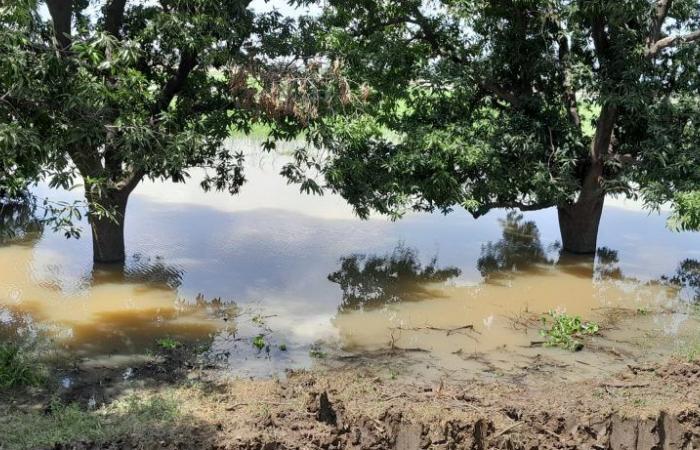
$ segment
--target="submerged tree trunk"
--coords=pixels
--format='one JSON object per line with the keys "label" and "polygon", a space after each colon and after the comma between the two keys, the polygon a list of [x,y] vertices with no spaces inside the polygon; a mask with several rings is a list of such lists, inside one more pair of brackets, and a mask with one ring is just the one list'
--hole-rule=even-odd
{"label": "submerged tree trunk", "polygon": [[[125,215],[128,198],[128,193],[119,191],[109,191],[99,195],[88,195],[88,200],[91,204],[89,219],[92,233],[93,251],[93,258],[95,263],[122,263],[125,259],[125,246],[124,233]],[[94,203],[108,212],[110,216],[104,216],[95,208]]]}
{"label": "submerged tree trunk", "polygon": [[571,205],[567,205],[558,207],[558,214],[560,231],[564,250],[572,253],[583,254],[591,254],[596,252],[598,230],[604,202],[604,195],[599,195],[596,198],[588,199],[584,201],[578,201]]}
{"label": "submerged tree trunk", "polygon": [[585,172],[582,179],[581,188],[578,198],[574,203],[558,206],[558,215],[563,247],[565,251],[580,254],[591,254],[596,252],[598,230],[605,198],[603,160],[609,152],[618,111],[616,104],[608,102],[604,104],[597,120],[595,135],[591,143],[590,153]]}

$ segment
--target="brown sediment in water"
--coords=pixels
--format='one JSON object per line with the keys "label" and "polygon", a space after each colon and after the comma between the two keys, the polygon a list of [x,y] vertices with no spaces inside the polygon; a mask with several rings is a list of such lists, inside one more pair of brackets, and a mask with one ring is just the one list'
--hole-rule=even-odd
{"label": "brown sediment in water", "polygon": [[[483,371],[505,375],[513,375],[536,358],[547,361],[555,376],[571,380],[614,372],[628,364],[651,362],[667,357],[677,351],[676,342],[694,338],[698,324],[695,316],[683,312],[687,306],[678,301],[676,287],[657,283],[641,283],[634,280],[607,279],[595,281],[577,271],[551,267],[539,267],[533,270],[511,274],[473,286],[434,286],[432,298],[386,306],[382,308],[347,311],[333,318],[344,350],[352,354],[398,350],[408,350],[431,355],[415,366],[415,374],[426,373],[435,366],[456,376],[464,377],[460,369],[471,368],[472,373]],[[573,352],[542,347],[543,339],[539,332],[544,326],[541,320],[550,311],[564,312],[599,324],[601,331],[595,336],[585,338],[585,352]]]}
{"label": "brown sediment in water", "polygon": [[[664,277],[699,255],[696,235],[669,233],[661,218],[652,219],[643,213],[607,208],[599,242],[603,245],[596,257],[579,258],[559,253],[553,211],[525,215],[498,210],[475,222],[462,215],[410,215],[400,222],[357,221],[339,196],[308,199],[278,178],[279,167],[252,167],[254,179],[235,200],[213,194],[204,197],[193,182],[183,185],[147,182],[138,187],[130,204],[128,236],[130,256],[122,272],[92,265],[89,240],[67,241],[49,230],[34,230],[19,241],[4,241],[0,247],[0,330],[24,326],[43,330],[78,358],[98,361],[150,353],[159,339],[169,338],[186,343],[210,343],[213,354],[235,374],[257,376],[277,375],[286,368],[313,367],[310,351],[319,339],[324,353],[345,363],[413,365],[415,375],[434,380],[446,374],[463,379],[479,374],[520,379],[523,368],[535,361],[545,374],[570,380],[609,373],[629,364],[655,360],[676,352],[678,342],[693,340],[698,318],[686,308],[698,291],[686,282],[686,292]],[[540,319],[552,309],[600,323],[601,334],[586,339],[584,352],[576,353],[541,347]],[[196,301],[197,293],[236,302],[243,309],[259,309],[244,318],[229,313],[228,319],[216,311],[228,306]],[[250,343],[258,336],[266,338],[263,352]],[[694,280],[685,269],[675,281]],[[264,325],[251,319],[264,316]]]}
{"label": "brown sediment in water", "polygon": [[[596,278],[591,259],[575,259],[556,264],[527,264],[522,270],[490,273],[482,283],[470,285],[421,281],[419,274],[388,286],[393,297],[367,307],[345,303],[331,320],[338,339],[328,344],[331,366],[353,365],[356,361],[379,366],[412,367],[414,376],[435,379],[447,374],[462,379],[478,374],[489,376],[519,378],[524,374],[523,368],[536,362],[543,375],[572,380],[611,373],[627,365],[651,362],[678,352],[676,342],[692,339],[697,333],[697,317],[683,312],[685,306],[678,296],[678,288],[668,283],[644,282],[619,276]],[[50,325],[52,334],[59,346],[79,357],[98,360],[121,355],[139,355],[152,350],[158,339],[167,337],[186,343],[210,343],[218,333],[234,330],[238,327],[236,311],[228,312],[232,320],[222,320],[224,315],[235,306],[206,301],[186,302],[179,299],[176,289],[167,283],[170,272],[156,265],[156,279],[145,277],[141,274],[95,269],[83,289],[73,294],[27,277],[27,271],[0,272],[0,286],[16,286],[18,294],[13,296],[12,289],[0,296],[0,305],[30,318],[36,324]],[[541,318],[552,309],[599,323],[602,332],[585,340],[586,351],[578,353],[541,347]],[[31,248],[18,246],[0,248],[0,265],[9,265],[8,255],[18,255],[31,261]],[[256,357],[253,346],[242,344],[243,357]],[[266,328],[252,333],[267,333]]]}

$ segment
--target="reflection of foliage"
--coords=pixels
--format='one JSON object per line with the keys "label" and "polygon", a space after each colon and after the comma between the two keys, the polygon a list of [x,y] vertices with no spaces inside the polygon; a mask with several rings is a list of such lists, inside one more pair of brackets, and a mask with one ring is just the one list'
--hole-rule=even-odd
{"label": "reflection of foliage", "polygon": [[[549,252],[542,243],[537,225],[534,221],[525,221],[523,214],[515,211],[510,211],[505,218],[499,221],[502,228],[502,238],[495,242],[489,242],[481,247],[481,255],[477,262],[477,268],[486,279],[493,279],[515,271],[534,271],[545,266],[551,266],[555,264],[559,270],[578,274],[582,276],[598,278],[621,278],[622,274],[618,266],[618,258],[617,251],[604,247],[598,248],[595,259],[589,255],[576,255],[562,251],[557,259],[550,257]],[[559,248],[558,243],[549,248],[554,251]]]}
{"label": "reflection of foliage", "polygon": [[676,285],[689,294],[691,301],[700,302],[700,261],[692,259],[684,259],[679,265],[674,275],[661,277],[663,281]]}
{"label": "reflection of foliage", "polygon": [[534,221],[524,221],[522,214],[515,211],[509,211],[505,219],[500,220],[503,231],[502,238],[496,242],[490,242],[482,246],[481,256],[477,262],[477,267],[484,278],[496,273],[514,270],[525,270],[539,264],[549,264],[553,262],[548,258],[541,241],[538,228]]}
{"label": "reflection of foliage", "polygon": [[621,279],[623,278],[621,270],[618,265],[619,262],[618,251],[610,249],[606,247],[601,247],[596,252],[597,260],[595,266],[595,277],[599,279]]}
{"label": "reflection of foliage", "polygon": [[341,259],[341,269],[330,274],[328,278],[331,282],[339,284],[343,293],[343,299],[340,311],[346,310],[381,307],[386,304],[404,301],[414,301],[424,298],[430,294],[425,284],[436,282],[443,282],[462,273],[457,267],[437,268],[437,258],[433,258],[426,266],[421,265],[416,251],[399,245],[390,255],[380,256],[353,255]]}
{"label": "reflection of foliage", "polygon": [[[11,199],[0,199],[0,243],[9,240],[16,241],[20,240],[27,241],[47,228],[56,233],[61,233],[67,238],[78,238],[82,232],[81,221],[88,207],[84,202],[76,201],[54,201],[47,199],[40,199],[26,192],[22,197]],[[94,205],[93,209],[98,211],[106,217],[111,217],[110,212],[105,210],[99,205]]]}
{"label": "reflection of foliage", "polygon": [[43,228],[41,221],[36,217],[35,212],[36,208],[34,202],[12,202],[4,203],[0,201],[0,243],[11,241],[20,241],[26,239],[30,239],[34,235],[41,232]]}
{"label": "reflection of foliage", "polygon": [[[550,311],[547,315],[542,317],[542,323],[543,327],[540,331],[541,336],[545,338],[545,345],[552,347],[560,347],[572,351],[578,351],[583,348],[582,337],[598,334],[599,326],[596,322],[583,322],[580,317],[567,315],[567,314],[554,311]],[[551,320],[551,326],[547,326]]]}

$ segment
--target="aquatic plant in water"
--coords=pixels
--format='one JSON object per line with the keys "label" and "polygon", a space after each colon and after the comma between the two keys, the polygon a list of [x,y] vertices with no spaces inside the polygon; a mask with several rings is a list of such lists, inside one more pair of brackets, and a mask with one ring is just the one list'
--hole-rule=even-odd
{"label": "aquatic plant in water", "polygon": [[587,335],[594,335],[598,333],[600,329],[599,325],[594,322],[583,322],[580,317],[568,315],[557,311],[550,311],[541,318],[543,328],[540,331],[540,335],[545,338],[544,345],[550,347],[560,347],[567,350],[574,351],[579,351],[584,347],[581,338]]}

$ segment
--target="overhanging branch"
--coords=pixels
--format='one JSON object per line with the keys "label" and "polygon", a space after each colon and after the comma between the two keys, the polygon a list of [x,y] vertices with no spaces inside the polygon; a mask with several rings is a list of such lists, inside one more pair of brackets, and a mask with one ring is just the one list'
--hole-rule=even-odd
{"label": "overhanging branch", "polygon": [[557,206],[556,203],[550,201],[544,202],[525,203],[514,201],[508,202],[493,202],[482,206],[470,214],[476,219],[484,215],[493,209],[517,209],[521,211],[535,211]]}
{"label": "overhanging branch", "polygon": [[648,48],[646,53],[648,57],[656,56],[660,51],[666,48],[675,46],[686,43],[696,42],[700,40],[700,29],[686,34],[674,36],[668,36],[657,41]]}
{"label": "overhanging branch", "polygon": [[185,84],[189,75],[197,64],[197,57],[195,52],[186,50],[182,52],[182,54],[176,73],[164,86],[159,99],[152,110],[153,116],[165,110],[177,93],[181,91]]}

